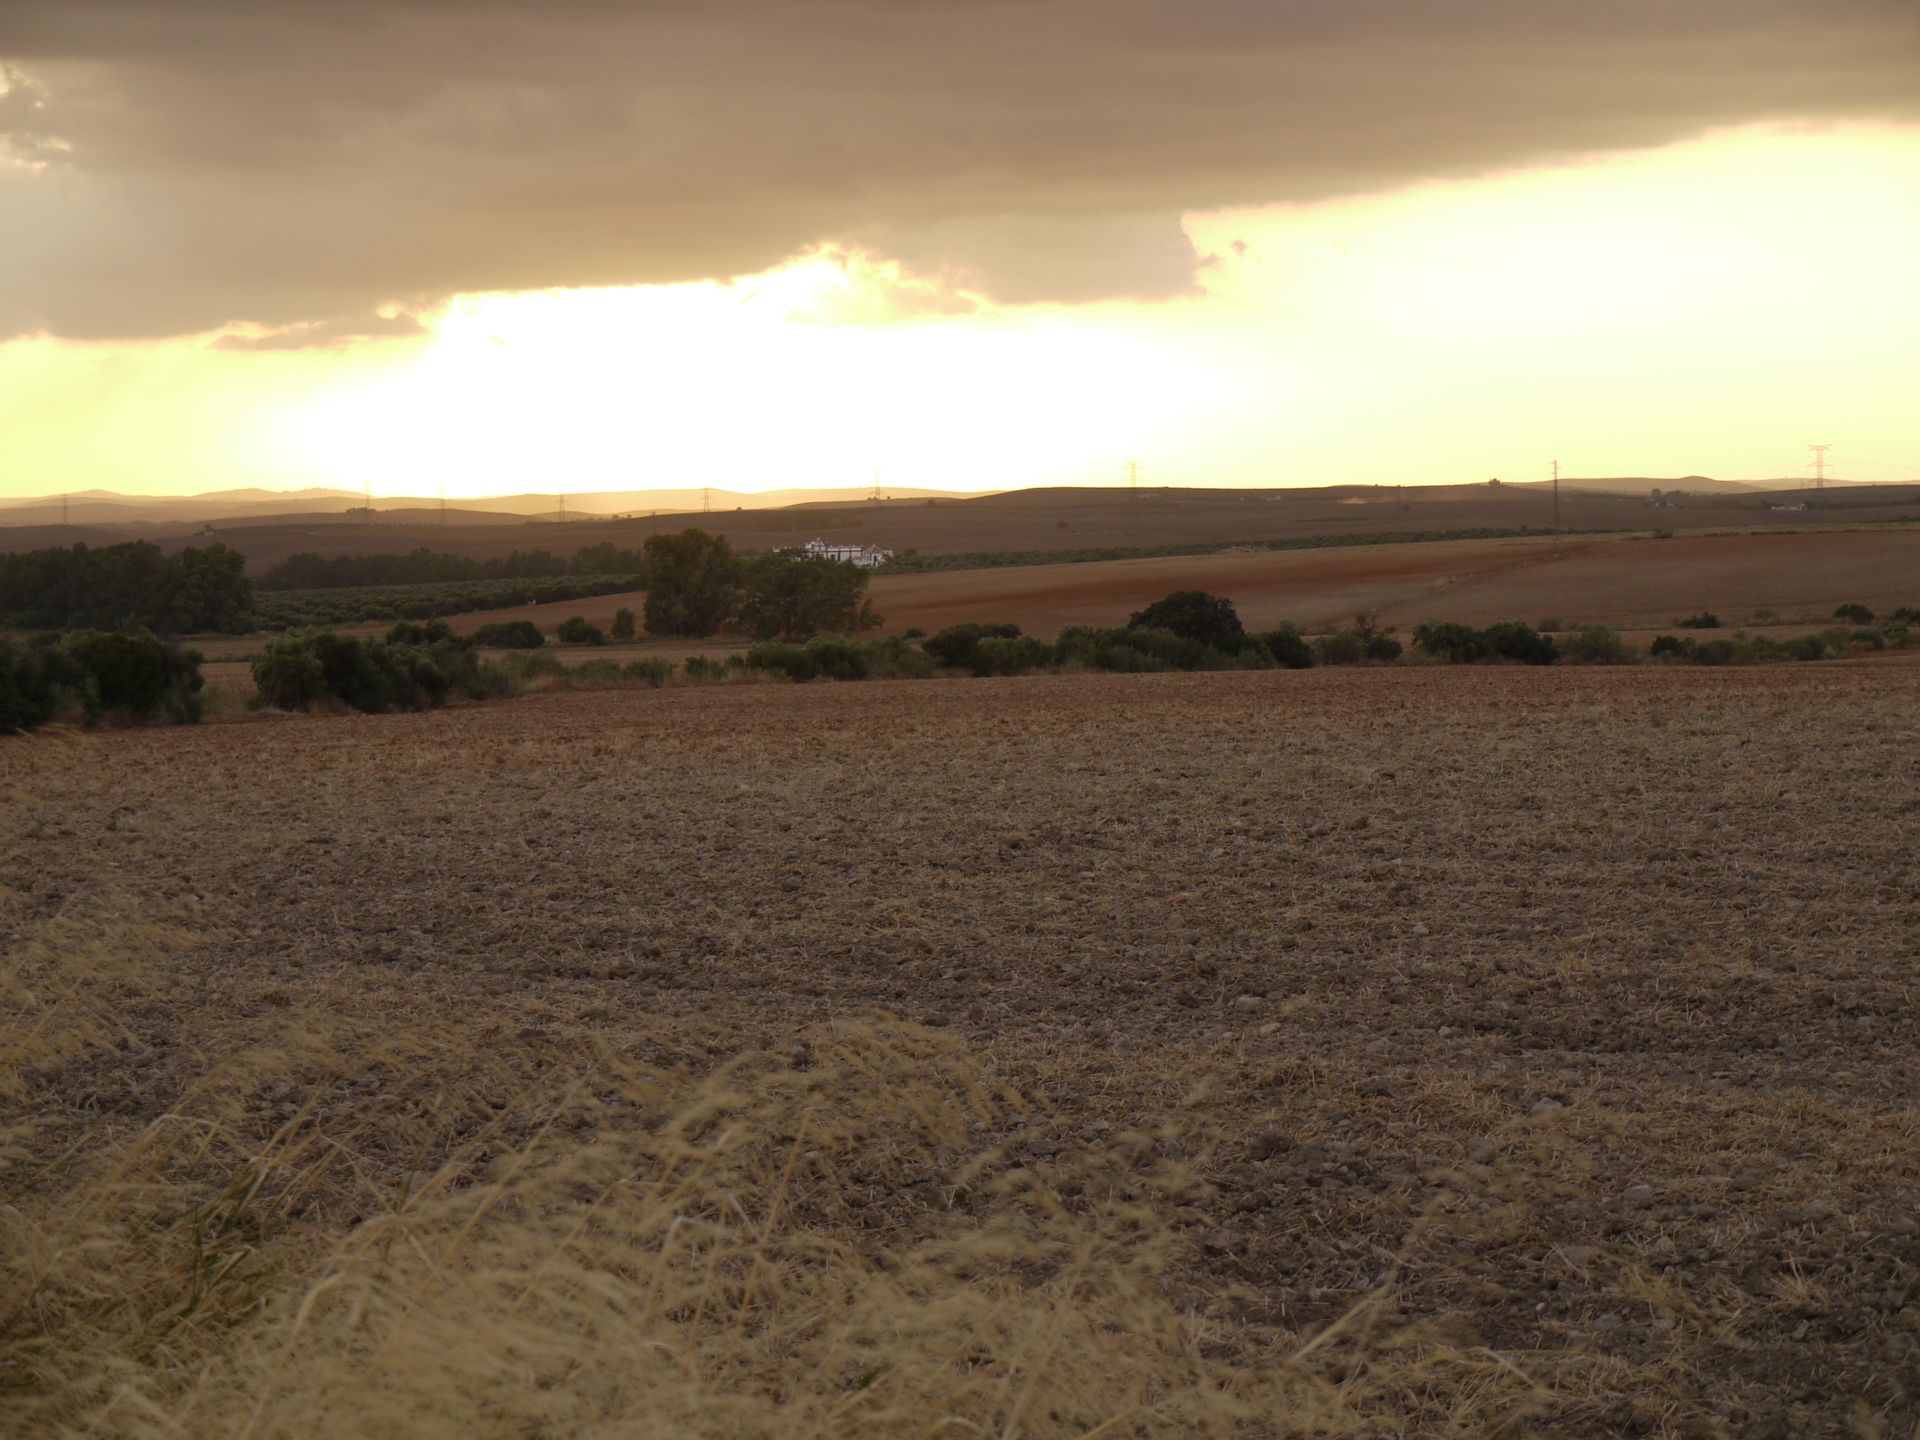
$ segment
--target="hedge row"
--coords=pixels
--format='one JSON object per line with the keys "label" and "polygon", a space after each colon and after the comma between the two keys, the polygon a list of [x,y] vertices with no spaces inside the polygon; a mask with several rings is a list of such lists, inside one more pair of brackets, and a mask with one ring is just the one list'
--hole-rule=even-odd
{"label": "hedge row", "polygon": [[21,733],[70,714],[91,725],[106,719],[192,723],[201,718],[201,657],[146,634],[120,634],[83,630],[43,636],[22,645],[0,637],[0,733]]}

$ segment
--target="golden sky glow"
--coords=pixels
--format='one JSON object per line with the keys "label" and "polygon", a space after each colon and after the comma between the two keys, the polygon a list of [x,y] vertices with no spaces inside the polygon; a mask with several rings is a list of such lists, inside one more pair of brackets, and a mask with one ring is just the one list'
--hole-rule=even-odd
{"label": "golden sky glow", "polygon": [[1198,296],[1071,306],[991,304],[942,276],[914,277],[888,261],[824,252],[739,282],[461,296],[424,317],[428,333],[279,351],[220,348],[218,336],[92,343],[28,337],[0,345],[0,494],[19,496],[98,488],[140,493],[324,485],[421,496],[699,486],[747,490],[872,483],[957,489],[1116,483],[1129,456],[1151,482],[1188,485],[1409,484],[1542,476],[1554,457],[1575,475],[1706,473],[1735,479],[1798,473],[1808,441],[1831,441],[1837,474],[1880,480],[1920,476],[1920,127],[1741,128],[1658,149],[1315,204],[1189,214],[1185,227],[1205,264]]}

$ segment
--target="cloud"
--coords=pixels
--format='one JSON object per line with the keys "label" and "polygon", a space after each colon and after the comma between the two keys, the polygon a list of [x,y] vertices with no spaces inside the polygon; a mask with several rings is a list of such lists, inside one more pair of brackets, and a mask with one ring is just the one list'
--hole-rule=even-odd
{"label": "cloud", "polygon": [[0,155],[32,158],[0,169],[0,336],[41,331],[92,339],[189,333],[243,324],[275,331],[464,291],[662,282],[753,274],[825,243],[875,250],[1003,301],[1165,296],[1190,288],[1198,261],[1178,224],[1185,211],[1315,199],[1601,150],[1657,145],[1710,128],[1762,119],[1920,119],[1920,13],[1909,0],[1451,0],[926,0],[554,0],[537,7],[499,0],[331,0],[325,5],[218,0],[9,0],[0,46],[14,77],[0,100]]}
{"label": "cloud", "polygon": [[280,351],[314,349],[339,349],[357,341],[415,337],[427,333],[426,328],[416,316],[401,312],[391,315],[377,314],[315,322],[303,322],[274,329],[223,333],[212,344],[213,349],[239,351]]}

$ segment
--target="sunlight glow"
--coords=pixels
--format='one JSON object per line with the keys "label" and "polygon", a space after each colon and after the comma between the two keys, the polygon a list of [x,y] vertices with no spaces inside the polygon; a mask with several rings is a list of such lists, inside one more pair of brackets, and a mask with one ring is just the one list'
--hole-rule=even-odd
{"label": "sunlight glow", "polygon": [[862,251],[828,247],[739,282],[461,296],[423,319],[428,334],[268,352],[217,351],[208,337],[146,344],[84,345],[37,339],[0,346],[0,483],[10,495],[100,486],[133,491],[323,484],[413,497],[716,485],[746,491],[871,483],[955,489],[1118,482],[1123,459],[1140,457],[1151,483],[1249,485],[1449,481],[1538,474],[1556,456],[1575,474],[1782,474],[1810,438],[1840,437],[1860,453],[1920,460],[1911,402],[1920,314],[1920,129],[1751,127],[1665,148],[1343,201],[1189,216],[1205,293],[1172,302],[1005,307]]}

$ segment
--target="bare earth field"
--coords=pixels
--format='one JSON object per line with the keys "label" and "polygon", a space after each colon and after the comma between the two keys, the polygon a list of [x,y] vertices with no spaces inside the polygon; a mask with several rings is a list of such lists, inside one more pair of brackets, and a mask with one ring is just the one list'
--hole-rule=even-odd
{"label": "bare earth field", "polygon": [[[1012,1193],[1057,1225],[1124,1224],[1070,1265],[979,1259],[952,1282],[1106,1303],[1125,1272],[1131,1309],[1046,1352],[1100,1357],[1088,1389],[1044,1393],[1022,1434],[1085,1435],[1127,1397],[1121,1434],[1910,1435],[1920,1421],[1920,941],[1920,667],[1841,663],[1746,670],[1403,669],[711,688],[559,695],[425,714],[39,737],[0,743],[0,953],[64,955],[57,990],[94,984],[76,937],[141,924],[138,964],[111,970],[111,1038],[40,1055],[33,1089],[0,1097],[0,1129],[35,1156],[74,1152],[13,1194],[39,1194],[241,1064],[219,1128],[240,1153],[349,1154],[286,1194],[244,1252],[280,1256],[397,1232],[426,1155],[515,1152],[496,1131],[550,1080],[585,1075],[528,1130],[576,1161],[655,1121],[614,1106],[586,1063],[647,1065],[686,1084],[743,1062],[783,1085],[839,1076],[773,1156],[773,1212],[856,1253],[1006,1216]],[[450,1414],[501,1376],[541,1372],[531,1339],[456,1374],[484,1306],[460,1289],[443,1339],[385,1369],[388,1330],[361,1333],[353,1376],[324,1389],[327,1305],[264,1307],[276,1355],[302,1355],[301,1423],[259,1433],[342,1433],[355,1395],[423,1397],[441,1375]],[[640,1323],[604,1292],[609,1272],[569,1290],[580,1347],[529,1434],[589,1433],[618,1408],[584,1337]],[[1206,1394],[1245,1398],[1249,1413],[1185,1419],[1128,1389],[1163,1328],[1183,1364],[1235,1367]],[[150,1386],[174,1415],[261,1414],[244,1374],[156,1362]],[[970,1107],[941,1144],[915,1141],[899,1055],[936,1056],[934,1091]],[[500,1214],[561,1216],[569,1256],[627,1183],[615,1177]],[[694,1354],[703,1292],[661,1310],[620,1358]],[[992,1379],[996,1345],[951,1313],[926,1333]],[[464,1271],[445,1253],[402,1241],[367,1273],[435,1254],[433,1296]],[[858,1365],[832,1434],[883,1371]],[[544,1317],[531,1279],[492,1308]],[[764,1201],[741,1189],[730,1203],[759,1238]],[[867,1286],[912,1272],[877,1261]]]}
{"label": "bare earth field", "polygon": [[[1428,620],[1605,623],[1626,630],[1669,628],[1676,618],[1710,608],[1735,625],[1764,607],[1790,623],[1826,624],[1838,604],[1860,602],[1879,612],[1920,603],[1920,529],[1859,529],[1827,532],[1551,540],[1447,541],[1324,550],[1247,552],[875,577],[870,594],[889,634],[916,627],[930,632],[966,620],[1013,621],[1034,635],[1051,636],[1064,624],[1113,625],[1175,589],[1198,588],[1230,598],[1251,629],[1290,620],[1312,631],[1347,623],[1363,609],[1404,627]],[[604,627],[622,605],[639,611],[645,597],[635,592],[455,617],[450,623],[464,631],[497,620],[531,619],[548,630],[577,613]],[[701,648],[677,645],[674,655]]]}

